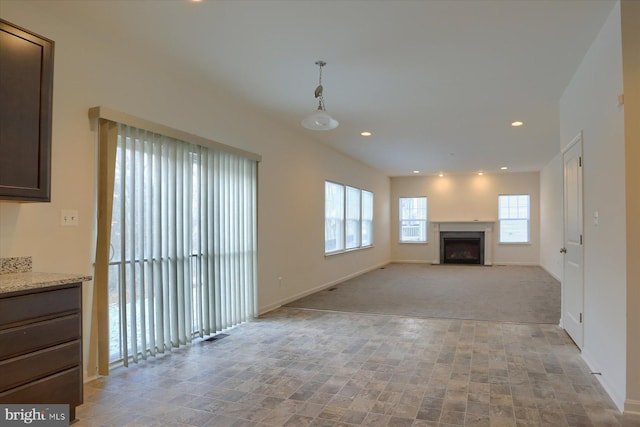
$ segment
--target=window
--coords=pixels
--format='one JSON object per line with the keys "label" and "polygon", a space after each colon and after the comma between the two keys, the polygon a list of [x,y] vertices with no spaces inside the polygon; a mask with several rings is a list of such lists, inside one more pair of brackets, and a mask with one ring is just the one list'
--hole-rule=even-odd
{"label": "window", "polygon": [[413,197],[411,198],[399,198],[399,205],[400,242],[405,243],[423,243],[427,242],[427,197]]}
{"label": "window", "polygon": [[362,233],[361,244],[363,247],[367,246],[371,246],[373,243],[373,193],[368,191],[362,190]]}
{"label": "window", "polygon": [[346,249],[353,249],[360,246],[361,226],[361,193],[359,189],[347,186],[346,189]]}
{"label": "window", "polygon": [[328,253],[345,249],[344,248],[344,186],[342,185],[330,182],[325,182],[325,252]]}
{"label": "window", "polygon": [[530,199],[529,195],[499,195],[499,210],[498,214],[499,224],[499,243],[526,243],[530,242],[529,233],[530,207]]}
{"label": "window", "polygon": [[361,248],[372,245],[373,225],[373,193],[353,187],[327,181],[325,181],[325,254],[334,253]]}

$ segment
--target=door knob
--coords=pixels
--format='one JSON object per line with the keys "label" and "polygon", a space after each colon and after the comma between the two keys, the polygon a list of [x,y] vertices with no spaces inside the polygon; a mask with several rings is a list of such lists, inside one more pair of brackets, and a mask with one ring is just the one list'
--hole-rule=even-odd
{"label": "door knob", "polygon": [[567,252],[566,247],[565,249],[564,247],[560,249],[560,253],[565,253]]}

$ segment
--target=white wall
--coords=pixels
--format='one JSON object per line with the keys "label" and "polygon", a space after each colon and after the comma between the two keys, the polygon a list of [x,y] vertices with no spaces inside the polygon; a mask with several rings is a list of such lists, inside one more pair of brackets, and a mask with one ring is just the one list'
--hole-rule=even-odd
{"label": "white wall", "polygon": [[[428,197],[428,221],[497,221],[498,214],[498,194],[530,194],[531,212],[531,244],[498,244],[497,222],[494,227],[493,264],[502,264],[539,265],[539,236],[540,232],[539,205],[539,175],[536,171],[528,173],[502,173],[478,175],[474,174],[416,177],[391,177],[391,259],[397,262],[431,262],[438,257],[434,252],[434,246],[432,242],[425,244],[415,244],[399,243],[399,211],[398,206],[400,197],[415,197],[424,196]],[[428,239],[434,239],[431,232]]]}
{"label": "white wall", "polygon": [[563,273],[563,256],[559,251],[563,246],[563,169],[563,158],[562,153],[558,153],[540,172],[540,222],[542,225],[540,229],[540,265],[548,272],[557,279],[561,281]]}
{"label": "white wall", "polygon": [[[583,130],[584,222],[584,339],[583,357],[594,371],[603,373],[598,377],[621,410],[625,399],[626,333],[626,281],[625,176],[623,108],[617,105],[617,96],[622,93],[622,67],[620,5],[616,5],[567,87],[560,101],[560,113],[561,149],[567,145],[579,132]],[[599,214],[599,225],[594,225],[593,214],[596,210]]]}
{"label": "white wall", "polygon": [[[258,278],[260,311],[264,311],[278,306],[292,298],[386,263],[389,259],[389,179],[381,173],[308,139],[303,131],[297,132],[269,121],[264,114],[244,105],[200,75],[190,75],[177,64],[163,64],[163,59],[133,48],[115,34],[94,34],[71,16],[57,16],[55,1],[2,1],[2,18],[56,41],[54,79],[52,165],[52,203],[18,204],[0,202],[0,257],[32,255],[34,271],[92,273],[95,206],[95,133],[91,131],[87,114],[89,107],[101,105],[263,155],[259,170],[259,265]],[[362,187],[374,193],[374,248],[328,258],[324,257],[324,183],[326,179]],[[91,319],[92,283],[84,285],[84,315],[85,345],[92,330]],[[61,209],[78,209],[80,227],[60,227]],[[93,375],[94,367],[88,367],[88,375]],[[89,350],[85,348],[85,363]]]}

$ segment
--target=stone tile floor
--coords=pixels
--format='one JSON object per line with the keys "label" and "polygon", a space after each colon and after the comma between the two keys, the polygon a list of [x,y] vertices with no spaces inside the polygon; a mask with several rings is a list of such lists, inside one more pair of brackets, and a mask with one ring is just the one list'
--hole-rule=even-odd
{"label": "stone tile floor", "polygon": [[640,419],[622,416],[582,360],[577,349],[564,331],[553,325],[521,324],[328,312],[283,308],[228,331],[229,337],[213,342],[199,342],[128,368],[118,368],[107,378],[100,378],[85,385],[85,403],[77,410],[78,422],[73,426],[204,426],[211,427],[244,426],[528,426],[639,426]]}

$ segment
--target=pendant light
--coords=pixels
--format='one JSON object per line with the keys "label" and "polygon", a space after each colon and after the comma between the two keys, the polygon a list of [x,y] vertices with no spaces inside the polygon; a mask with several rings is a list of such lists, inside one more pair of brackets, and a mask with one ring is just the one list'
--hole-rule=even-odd
{"label": "pendant light", "polygon": [[314,63],[319,66],[319,83],[315,90],[314,95],[318,100],[318,107],[316,111],[304,119],[301,123],[303,127],[312,130],[329,130],[334,129],[339,125],[338,121],[334,119],[326,112],[323,95],[322,76],[322,69],[326,64],[326,62],[319,60]]}

